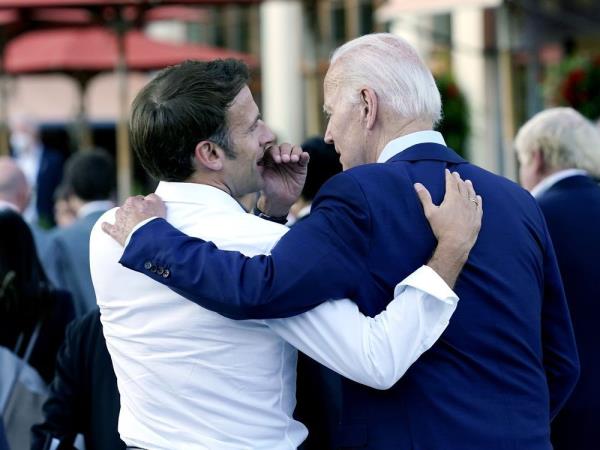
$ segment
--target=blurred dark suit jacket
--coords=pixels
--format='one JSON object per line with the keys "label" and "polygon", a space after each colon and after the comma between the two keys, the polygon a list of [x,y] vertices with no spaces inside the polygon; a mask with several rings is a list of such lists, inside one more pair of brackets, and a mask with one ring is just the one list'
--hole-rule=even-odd
{"label": "blurred dark suit jacket", "polygon": [[538,198],[539,203],[545,217],[556,253],[573,324],[579,354],[581,371],[579,381],[564,408],[552,423],[552,439],[555,450],[594,450],[600,447],[600,361],[598,322],[600,311],[600,266],[598,262],[600,255],[600,188],[596,182],[587,176],[578,175],[561,180]]}

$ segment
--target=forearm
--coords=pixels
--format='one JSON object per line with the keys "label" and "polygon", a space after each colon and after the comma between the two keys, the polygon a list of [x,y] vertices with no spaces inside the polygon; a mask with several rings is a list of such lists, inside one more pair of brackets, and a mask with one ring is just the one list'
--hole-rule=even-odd
{"label": "forearm", "polygon": [[[355,280],[360,279],[357,275],[347,276],[357,271],[357,265],[352,263],[354,248],[346,244],[336,252],[331,251],[331,246],[321,245],[315,242],[332,242],[331,236],[320,231],[304,230],[296,233],[295,239],[282,239],[271,256],[260,255],[250,258],[236,252],[220,250],[212,244],[184,234],[161,219],[151,221],[134,233],[120,261],[124,266],[142,273],[167,286],[194,303],[233,319],[268,318],[287,317],[307,311],[331,297],[339,298],[347,296]],[[336,271],[339,282],[331,283],[331,276],[323,277],[329,271]]]}
{"label": "forearm", "polygon": [[354,381],[378,389],[386,389],[392,386],[418,358],[422,353],[429,349],[445,329],[456,307],[457,297],[431,269],[423,266],[396,287],[395,297],[385,310],[374,318],[364,316],[349,299],[326,303],[308,312],[296,317],[267,322],[274,331],[301,351],[325,366]]}
{"label": "forearm", "polygon": [[449,242],[439,242],[431,258],[426,264],[437,273],[445,282],[449,287],[453,289],[457,279],[468,258],[470,249],[463,245]]}

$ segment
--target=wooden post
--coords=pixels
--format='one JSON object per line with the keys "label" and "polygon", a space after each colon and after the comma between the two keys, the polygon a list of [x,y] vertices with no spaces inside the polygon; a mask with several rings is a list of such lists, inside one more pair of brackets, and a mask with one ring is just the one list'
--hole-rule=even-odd
{"label": "wooden post", "polygon": [[128,88],[125,37],[126,28],[124,24],[118,22],[116,29],[118,52],[118,59],[116,71],[118,82],[119,114],[117,123],[116,138],[117,185],[118,197],[120,203],[132,193],[132,160],[129,145],[128,112]]}
{"label": "wooden post", "polygon": [[9,155],[8,109],[8,98],[7,85],[9,81],[4,69],[4,58],[5,40],[3,36],[0,36],[0,156],[4,156]]}

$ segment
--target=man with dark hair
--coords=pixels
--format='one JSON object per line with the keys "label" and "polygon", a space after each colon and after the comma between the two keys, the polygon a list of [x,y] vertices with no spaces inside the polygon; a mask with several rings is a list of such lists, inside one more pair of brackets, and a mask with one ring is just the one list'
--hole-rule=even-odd
{"label": "man with dark hair", "polygon": [[112,198],[114,194],[116,183],[115,165],[112,156],[104,150],[79,151],[71,156],[65,166],[65,174],[61,188],[66,190],[69,205],[78,217],[70,226],[56,229],[51,235],[47,244],[43,261],[49,277],[55,285],[72,293],[78,318],[94,308],[96,303],[89,267],[89,238],[93,225],[100,216],[114,205]]}
{"label": "man with dark hair", "polygon": [[[441,240],[429,264],[398,283],[386,310],[373,319],[365,317],[351,300],[330,301],[295,317],[270,321],[234,321],[197,306],[145,276],[118,265],[123,248],[100,229],[103,222],[114,222],[116,211],[110,211],[100,218],[91,235],[90,254],[91,271],[108,348],[112,359],[121,396],[120,436],[128,445],[149,449],[198,448],[225,449],[296,449],[306,437],[307,429],[292,417],[294,406],[296,348],[344,376],[377,389],[385,389],[394,384],[412,362],[440,336],[456,306],[456,298],[439,273],[452,285],[462,266],[460,258],[469,251],[476,238],[481,212],[466,196],[475,195],[471,185],[447,174],[448,195],[439,208],[425,202],[435,229],[442,228],[450,234]],[[131,124],[133,148],[146,168],[161,180],[156,191],[166,202],[169,220],[184,232],[216,242],[223,249],[241,251],[248,255],[267,253],[288,228],[246,212],[235,199],[243,195],[261,190],[281,202],[297,198],[305,177],[308,155],[290,144],[275,145],[273,133],[262,120],[247,84],[247,70],[241,62],[228,60],[205,63],[190,61],[164,70],[140,92],[133,105]],[[165,279],[174,275],[162,265],[146,260],[148,270]],[[271,213],[278,204],[262,204]],[[223,284],[218,280],[213,288],[220,290]]]}

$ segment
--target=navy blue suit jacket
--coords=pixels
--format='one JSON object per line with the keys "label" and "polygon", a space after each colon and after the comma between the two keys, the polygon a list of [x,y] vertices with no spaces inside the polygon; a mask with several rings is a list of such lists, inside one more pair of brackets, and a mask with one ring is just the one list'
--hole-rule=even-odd
{"label": "navy blue suit jacket", "polygon": [[64,156],[59,152],[50,148],[44,147],[42,153],[37,179],[36,196],[36,207],[40,223],[49,226],[55,225],[54,216],[54,192],[62,180],[64,160]]}
{"label": "navy blue suit jacket", "polygon": [[[290,230],[273,249],[272,255],[247,258],[235,252],[219,252],[214,245],[186,237],[162,220],[152,221],[134,234],[121,263],[159,280],[198,304],[234,318],[289,316],[304,311],[329,298],[352,297],[364,313],[373,316],[385,309],[396,283],[427,261],[437,244],[413,188],[414,181],[424,183],[438,204],[444,196],[444,171],[446,167],[473,181],[485,204],[480,236],[455,287],[461,302],[446,331],[435,345],[417,361],[394,387],[387,391],[378,391],[344,380],[336,446],[346,448],[437,450],[550,449],[550,419],[563,406],[578,376],[578,360],[568,311],[552,245],[541,213],[534,199],[516,184],[466,162],[447,147],[435,144],[418,144],[398,154],[386,163],[360,166],[333,177],[318,193],[309,217]],[[169,277],[158,276],[143,268],[149,262],[169,268]]]}
{"label": "navy blue suit jacket", "polygon": [[598,263],[600,252],[600,186],[587,176],[574,176],[559,181],[538,199],[552,237],[563,281],[574,328],[581,365],[581,375],[572,395],[552,424],[552,441],[556,450],[596,450],[600,444],[600,384],[600,354],[598,348],[598,317],[600,313],[600,267]]}

